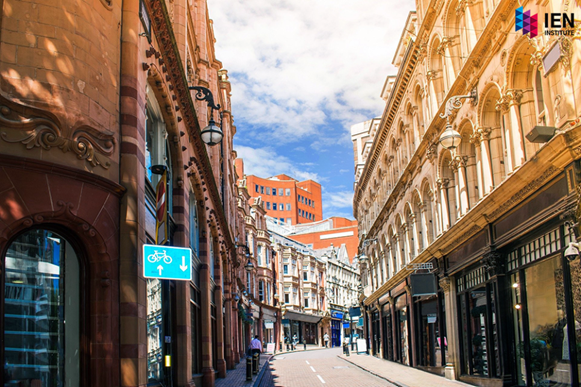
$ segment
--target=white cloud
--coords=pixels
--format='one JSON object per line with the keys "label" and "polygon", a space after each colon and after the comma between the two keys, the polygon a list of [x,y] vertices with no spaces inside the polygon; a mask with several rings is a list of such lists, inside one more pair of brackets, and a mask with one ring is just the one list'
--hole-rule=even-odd
{"label": "white cloud", "polygon": [[236,149],[238,157],[244,159],[244,171],[246,175],[254,175],[265,178],[281,174],[286,174],[300,181],[311,179],[320,183],[327,180],[316,173],[310,172],[296,168],[288,157],[277,154],[273,149],[267,148],[255,148],[244,146],[237,146]]}
{"label": "white cloud", "polygon": [[[209,5],[210,15],[214,21],[217,56],[231,74],[233,115],[247,125],[238,129],[255,138],[259,135],[259,127],[268,127],[272,132],[272,139],[284,142],[300,139],[320,131],[332,119],[340,122],[346,130],[351,124],[368,119],[381,113],[384,103],[379,96],[386,76],[395,72],[391,62],[408,13],[415,7],[415,1],[337,0],[252,0],[214,0]],[[250,130],[254,125],[256,132]]]}
{"label": "white cloud", "polygon": [[324,209],[338,209],[351,208],[353,200],[353,191],[338,191],[336,192],[323,192],[323,199]]}

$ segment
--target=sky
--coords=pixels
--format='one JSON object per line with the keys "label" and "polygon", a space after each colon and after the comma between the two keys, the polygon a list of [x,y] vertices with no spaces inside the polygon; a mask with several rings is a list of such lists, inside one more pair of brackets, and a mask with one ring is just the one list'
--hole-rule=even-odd
{"label": "sky", "polygon": [[380,96],[386,77],[396,73],[392,61],[409,12],[415,9],[415,0],[228,0],[209,0],[208,6],[216,38],[216,55],[228,72],[232,88],[232,112],[237,130],[233,143],[239,157],[243,158],[247,175],[253,174],[264,178],[283,173],[300,180],[312,179],[320,183],[323,189],[323,217],[341,216],[353,219],[352,203],[354,175],[353,146],[350,136],[351,125],[381,116],[385,103]]}

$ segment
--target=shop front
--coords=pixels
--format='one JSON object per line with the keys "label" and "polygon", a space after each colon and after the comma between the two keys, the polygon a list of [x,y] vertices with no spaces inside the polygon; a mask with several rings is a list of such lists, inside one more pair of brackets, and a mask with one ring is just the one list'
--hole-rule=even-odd
{"label": "shop front", "polygon": [[332,320],[331,318],[330,347],[337,347],[341,346],[341,322],[343,318],[344,313],[340,311],[334,311],[334,309],[331,313]]}
{"label": "shop front", "polygon": [[[490,225],[490,229],[477,234],[445,259],[451,279],[450,296],[445,301],[454,301],[457,314],[457,344],[460,380],[478,385],[519,386],[579,386],[579,360],[581,349],[581,285],[580,258],[575,255],[569,258],[564,255],[565,248],[576,240],[574,223],[562,212],[573,193],[563,174],[520,207]],[[432,310],[434,306],[425,306]]]}
{"label": "shop front", "polygon": [[318,324],[322,317],[305,313],[291,311],[287,311],[283,323],[284,335],[292,341],[296,338],[296,341],[300,344],[318,344],[320,340],[318,336]]}

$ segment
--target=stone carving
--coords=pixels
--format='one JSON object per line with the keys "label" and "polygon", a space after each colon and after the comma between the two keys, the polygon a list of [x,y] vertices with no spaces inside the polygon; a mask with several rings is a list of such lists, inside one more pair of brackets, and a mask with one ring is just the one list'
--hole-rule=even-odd
{"label": "stone carving", "polygon": [[22,143],[27,149],[40,148],[47,150],[54,148],[60,148],[64,154],[70,151],[76,155],[78,159],[87,161],[94,167],[99,166],[105,169],[110,168],[110,162],[101,158],[98,154],[110,156],[114,153],[116,142],[113,132],[97,129],[84,124],[72,129],[70,134],[65,134],[61,129],[61,125],[55,116],[32,107],[18,105],[2,96],[1,101],[6,105],[0,105],[0,125],[3,129],[0,136],[7,143]]}
{"label": "stone carving", "polygon": [[491,276],[495,276],[504,273],[504,260],[502,256],[495,249],[483,255],[481,262],[489,274]]}
{"label": "stone carving", "polygon": [[573,45],[571,39],[567,37],[562,37],[559,43],[560,44],[561,54],[561,61],[564,68],[568,70],[570,69],[570,60],[572,55],[573,49]]}
{"label": "stone carving", "polygon": [[446,293],[448,293],[450,290],[451,285],[451,281],[449,277],[444,277],[439,280],[439,285],[442,290]]}
{"label": "stone carving", "polygon": [[533,66],[538,66],[539,69],[542,69],[543,67],[542,59],[544,55],[545,51],[545,47],[542,46],[542,41],[541,41],[538,36],[537,38],[533,38],[529,39],[529,45],[533,47],[535,51],[531,54],[530,63]]}
{"label": "stone carving", "polygon": [[435,79],[438,75],[438,71],[436,70],[430,70],[426,73],[426,77],[428,81]]}
{"label": "stone carving", "polygon": [[426,158],[431,161],[433,161],[435,158],[437,154],[437,145],[434,143],[432,143],[428,145],[426,149]]}
{"label": "stone carving", "polygon": [[457,36],[448,37],[444,36],[446,37],[442,37],[442,39],[439,45],[436,49],[437,54],[442,55],[440,56],[445,56],[447,48],[453,45],[455,37]]}
{"label": "stone carving", "polygon": [[504,112],[508,110],[510,106],[520,104],[520,100],[522,99],[523,94],[523,90],[513,89],[508,89],[500,98],[496,103],[496,110]]}

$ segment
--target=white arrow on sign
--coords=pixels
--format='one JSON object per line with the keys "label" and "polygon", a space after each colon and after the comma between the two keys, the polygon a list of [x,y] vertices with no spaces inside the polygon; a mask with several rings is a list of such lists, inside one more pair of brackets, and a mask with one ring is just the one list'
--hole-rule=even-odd
{"label": "white arrow on sign", "polygon": [[161,277],[162,273],[163,267],[164,266],[160,265],[156,268],[159,270],[159,274]]}
{"label": "white arrow on sign", "polygon": [[182,265],[180,265],[180,269],[183,271],[186,271],[188,267],[185,263],[185,256],[182,256]]}

